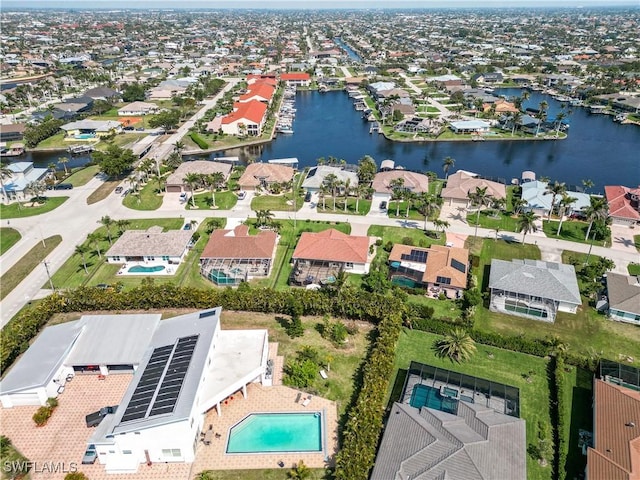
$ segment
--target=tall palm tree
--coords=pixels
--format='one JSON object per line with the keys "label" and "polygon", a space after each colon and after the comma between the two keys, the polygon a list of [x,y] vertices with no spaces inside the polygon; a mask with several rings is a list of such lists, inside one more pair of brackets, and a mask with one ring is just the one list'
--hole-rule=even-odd
{"label": "tall palm tree", "polygon": [[471,202],[477,209],[476,216],[476,220],[475,231],[474,236],[477,237],[477,231],[479,223],[480,212],[482,207],[488,205],[491,200],[491,196],[487,192],[487,187],[479,187],[479,186],[475,188],[475,191],[469,191],[467,195]]}
{"label": "tall palm tree", "polygon": [[443,235],[445,233],[445,229],[449,227],[450,223],[449,222],[445,220],[436,219],[433,221],[434,227],[438,230],[442,230]]}
{"label": "tall palm tree", "polygon": [[5,181],[13,177],[13,171],[9,167],[9,166],[4,164],[0,164],[0,187],[3,194],[3,198],[8,201],[8,197],[5,188]]}
{"label": "tall palm tree", "polygon": [[100,243],[103,239],[103,237],[97,232],[93,232],[88,235],[87,238],[88,243],[94,247],[100,259],[101,259],[101,250]]}
{"label": "tall palm tree", "polygon": [[[323,182],[327,186],[331,193],[333,200],[333,211],[335,211],[336,205],[336,192],[340,182],[338,178],[335,174],[331,173],[326,175]],[[329,157],[332,158],[334,157]]]}
{"label": "tall palm tree", "polygon": [[191,197],[192,207],[195,208],[195,194],[194,194],[196,186],[200,181],[200,175],[196,173],[192,172],[186,174],[183,180],[189,187],[191,192]]}
{"label": "tall palm tree", "polygon": [[556,116],[556,139],[559,135],[559,131],[563,121],[565,117],[566,119],[566,114],[564,111],[560,111]]}
{"label": "tall palm tree", "polygon": [[544,120],[546,119],[548,104],[545,100],[544,100],[540,102],[539,107],[538,122],[536,130],[536,136],[538,136],[540,128]]}
{"label": "tall palm tree", "polygon": [[594,182],[592,180],[588,179],[583,179],[582,182],[584,189],[585,193],[587,193],[589,189],[593,187],[594,186]]}
{"label": "tall palm tree", "polygon": [[121,220],[116,220],[115,224],[117,228],[120,235],[125,232],[130,224],[130,221],[125,219],[119,219]]}
{"label": "tall palm tree", "polygon": [[75,247],[75,253],[81,256],[83,266],[84,270],[87,275],[89,273],[87,268],[86,261],[86,255],[90,250],[88,246],[84,244],[80,244]]}
{"label": "tall palm tree", "polygon": [[40,181],[32,181],[27,184],[25,188],[25,192],[29,192],[35,196],[35,201],[39,204],[42,197],[42,194],[46,191],[46,187],[44,183]]}
{"label": "tall palm tree", "polygon": [[176,141],[174,145],[174,152],[179,156],[180,156],[185,147],[185,144],[181,141]]}
{"label": "tall palm tree", "polygon": [[348,202],[348,198],[351,192],[351,183],[350,179],[346,179],[344,183],[344,213],[347,213]]}
{"label": "tall palm tree", "polygon": [[390,185],[392,192],[392,200],[396,200],[396,216],[399,216],[400,202],[403,196],[402,194],[404,189],[404,178],[398,178],[391,180]]}
{"label": "tall palm tree", "polygon": [[287,472],[287,478],[293,480],[306,480],[311,478],[311,470],[306,466],[301,459],[292,469]]}
{"label": "tall palm tree", "polygon": [[410,210],[413,205],[413,202],[417,197],[418,196],[406,188],[403,193],[403,200],[407,203],[406,205],[405,218],[408,218]]}
{"label": "tall palm tree", "polygon": [[69,158],[65,157],[61,157],[58,159],[58,163],[62,165],[64,169],[65,173],[65,176],[68,175],[68,172],[66,164],[69,162]]}
{"label": "tall palm tree", "polygon": [[558,229],[556,235],[560,236],[561,231],[565,215],[567,210],[571,204],[577,201],[576,198],[569,196],[566,192],[563,193],[560,201],[561,213],[559,211],[560,220]]}
{"label": "tall palm tree", "polygon": [[513,136],[523,116],[521,112],[519,111],[513,113],[511,119],[513,123],[512,128],[511,136]]}
{"label": "tall palm tree", "polygon": [[471,338],[465,330],[461,328],[455,328],[442,339],[436,342],[435,346],[437,354],[444,358],[449,358],[452,362],[460,363],[469,360],[476,351],[475,341]]}
{"label": "tall palm tree", "polygon": [[427,231],[427,223],[430,217],[432,217],[439,208],[443,203],[443,199],[441,197],[427,193],[423,193],[419,200],[418,208],[421,214],[425,216],[424,230]]}
{"label": "tall palm tree", "polygon": [[521,94],[521,98],[523,102],[526,102],[530,97],[530,93],[528,90],[524,89]]}
{"label": "tall palm tree", "polygon": [[544,195],[550,195],[552,196],[551,200],[551,204],[548,216],[547,221],[549,221],[554,209],[556,202],[557,197],[562,195],[566,193],[566,185],[562,182],[554,181],[553,184],[548,183],[545,190]]}
{"label": "tall palm tree", "polygon": [[322,200],[322,206],[323,210],[326,210],[326,196],[330,193],[330,189],[327,185],[323,183],[320,187],[319,190],[319,196]]}
{"label": "tall palm tree", "polygon": [[596,220],[605,220],[608,216],[608,205],[605,197],[595,197],[591,196],[590,199],[590,206],[585,209],[585,213],[589,222],[589,226],[585,237],[585,241],[587,241],[591,232],[593,224]]}
{"label": "tall palm tree", "polygon": [[51,161],[48,165],[48,169],[50,170],[51,174],[54,174],[55,176],[56,168],[56,163],[52,162]]}
{"label": "tall palm tree", "polygon": [[448,178],[449,171],[455,164],[455,159],[454,159],[449,156],[448,156],[444,159],[443,164],[443,170],[445,174],[445,180],[449,179]]}
{"label": "tall palm tree", "polygon": [[111,228],[116,222],[110,216],[106,215],[100,219],[98,223],[102,224],[106,229],[107,231],[107,235],[110,246],[112,244]]}
{"label": "tall palm tree", "polygon": [[532,211],[528,211],[520,214],[520,215],[517,221],[517,230],[519,233],[523,233],[523,238],[522,242],[524,245],[526,236],[529,233],[537,231],[537,227],[534,222],[539,218]]}
{"label": "tall palm tree", "polygon": [[527,201],[520,197],[512,197],[512,208],[514,209],[514,213],[518,216],[521,212],[523,207],[527,205]]}

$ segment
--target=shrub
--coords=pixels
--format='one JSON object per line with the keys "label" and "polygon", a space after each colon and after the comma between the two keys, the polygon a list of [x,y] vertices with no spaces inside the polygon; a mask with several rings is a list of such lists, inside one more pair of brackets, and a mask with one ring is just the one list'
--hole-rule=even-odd
{"label": "shrub", "polygon": [[46,424],[52,413],[52,408],[47,406],[41,406],[32,417],[37,426],[42,426]]}
{"label": "shrub", "polygon": [[47,406],[48,406],[52,409],[54,409],[58,406],[58,402],[57,398],[53,397],[49,397],[46,402]]}
{"label": "shrub", "polygon": [[84,473],[77,471],[79,472],[72,472],[65,475],[64,480],[88,480],[88,478]]}
{"label": "shrub", "polygon": [[189,136],[193,142],[197,144],[200,149],[205,149],[209,148],[209,144],[195,132],[190,132]]}
{"label": "shrub", "polygon": [[304,360],[292,360],[285,365],[283,383],[287,385],[299,388],[305,388],[311,385],[317,374],[318,370],[316,363],[311,360],[308,359]]}

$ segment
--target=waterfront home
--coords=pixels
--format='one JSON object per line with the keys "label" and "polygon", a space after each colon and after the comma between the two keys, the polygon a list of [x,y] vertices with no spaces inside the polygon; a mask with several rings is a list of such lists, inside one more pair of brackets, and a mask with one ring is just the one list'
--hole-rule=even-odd
{"label": "waterfront home", "polygon": [[223,133],[231,135],[244,136],[260,136],[266,120],[267,105],[260,101],[253,99],[244,103],[234,103],[234,110],[222,118],[221,127]]}
{"label": "waterfront home", "polygon": [[263,83],[275,88],[277,85],[277,80],[275,74],[249,74],[246,78],[247,85],[251,86],[258,83]]}
{"label": "waterfront home", "polygon": [[358,183],[358,175],[354,172],[343,169],[345,168],[326,165],[320,165],[315,167],[310,168],[304,181],[301,186],[308,191],[313,193],[318,192],[323,185],[327,185],[326,179],[328,175],[335,175],[338,182],[341,182],[338,191],[343,191],[348,181],[350,188],[357,187]]}
{"label": "waterfront home", "polygon": [[105,86],[102,86],[89,89],[83,93],[83,96],[92,98],[93,100],[97,100],[116,101],[121,96],[119,92],[110,88]]}
{"label": "waterfront home", "polygon": [[284,82],[288,86],[294,86],[309,87],[311,80],[310,75],[305,72],[291,72],[289,73],[284,73],[280,75],[280,80]]}
{"label": "waterfront home", "polygon": [[287,165],[263,163],[252,163],[247,166],[244,172],[238,181],[239,186],[243,190],[247,190],[251,191],[259,189],[268,190],[272,184],[277,183],[281,184],[291,182],[294,176],[294,169]]}
{"label": "waterfront home", "polygon": [[27,200],[29,194],[27,186],[33,182],[42,182],[50,173],[49,169],[45,168],[35,168],[33,162],[16,162],[8,165],[7,167],[11,172],[11,177],[5,178],[2,185],[2,202],[17,201],[22,201]]}
{"label": "waterfront home", "polygon": [[334,282],[340,272],[359,274],[368,274],[373,255],[370,251],[371,238],[366,236],[351,236],[334,229],[329,229],[319,233],[303,232],[291,258],[294,264],[290,279],[290,284],[301,285],[330,283]]}
{"label": "waterfront home", "polygon": [[[135,262],[143,266],[156,267],[176,266],[180,264],[188,252],[193,232],[192,230],[171,230],[163,232],[162,227],[154,226],[146,230],[127,230],[117,239],[105,254],[108,263],[118,264]],[[139,273],[145,273],[142,269]]]}
{"label": "waterfront home", "polygon": [[381,81],[368,84],[366,88],[370,93],[374,99],[378,99],[379,92],[388,91],[394,89],[397,85],[393,82],[384,82]]}
{"label": "waterfront home", "polygon": [[275,255],[278,238],[276,232],[269,230],[263,230],[254,235],[249,235],[249,229],[247,225],[240,225],[231,230],[215,230],[212,234],[200,257],[200,271],[203,276],[218,286],[234,286],[242,282],[258,277],[266,277],[270,275]]}
{"label": "waterfront home", "polygon": [[[550,194],[547,189],[548,183],[540,181],[529,181],[522,184],[522,199],[527,202],[523,207],[525,211],[533,211],[536,215],[544,217],[548,216],[552,206],[553,195]],[[577,199],[566,210],[565,215],[569,215],[573,212],[582,210],[590,206],[590,195],[582,192],[566,191],[568,196]],[[559,194],[555,199],[554,209],[559,205],[562,200]]]}
{"label": "waterfront home", "polygon": [[18,140],[22,139],[27,124],[21,123],[16,123],[14,124],[3,124],[0,130],[0,142],[6,142]]}
{"label": "waterfront home", "polygon": [[159,111],[159,107],[154,103],[150,103],[146,102],[136,101],[122,107],[118,110],[118,115],[123,116],[144,116],[150,114],[154,114]]}
{"label": "waterfront home", "polygon": [[509,113],[518,113],[519,109],[513,103],[503,99],[499,99],[492,103],[483,103],[483,110],[486,114],[492,110],[492,108],[496,115],[502,114]]}
{"label": "waterfront home", "polygon": [[[373,205],[378,205],[383,201],[389,202],[393,194],[393,182],[399,179],[403,181],[401,188],[416,194],[427,193],[429,188],[429,180],[427,176],[420,173],[408,171],[401,169],[381,171],[376,174],[372,183],[372,187],[374,191],[372,202]],[[386,160],[381,163],[381,170],[387,168],[385,162],[390,162],[390,160]],[[389,168],[393,168],[392,164]]]}
{"label": "waterfront home", "polygon": [[485,83],[489,84],[500,83],[503,81],[503,74],[499,72],[486,72],[477,74],[472,77],[473,80],[479,83]]}
{"label": "waterfront home", "polygon": [[399,401],[393,403],[377,453],[370,480],[385,480],[405,478],[418,478],[464,480],[470,479],[483,480],[525,480],[527,459],[526,426],[524,420],[519,418],[519,390],[514,387],[483,379],[412,361],[410,365]]}
{"label": "waterfront home", "polygon": [[479,120],[463,120],[459,121],[454,121],[450,122],[449,126],[454,133],[459,134],[472,134],[485,133],[490,131],[490,124],[487,122]]}
{"label": "waterfront home", "polygon": [[224,183],[228,179],[233,166],[229,163],[203,160],[195,160],[181,163],[176,170],[167,177],[166,182],[166,192],[191,192],[191,188],[188,184],[184,182],[184,178],[189,174],[193,173],[201,175],[210,175],[216,173],[221,173],[224,177]]}
{"label": "waterfront home", "polygon": [[640,325],[640,276],[634,276],[624,275],[608,272],[606,277],[608,304],[608,317],[613,320]]}
{"label": "waterfront home", "polygon": [[487,195],[496,198],[502,198],[506,199],[506,188],[504,184],[481,178],[478,174],[462,170],[459,170],[448,177],[446,187],[439,193],[447,205],[452,206],[468,207],[471,203],[469,196],[469,192],[473,193],[478,188],[487,188]]}
{"label": "waterfront home", "polygon": [[605,186],[605,195],[608,203],[609,211],[609,215],[614,225],[632,226],[640,224],[640,187],[632,188],[624,186]]}
{"label": "waterfront home", "polygon": [[467,286],[469,266],[469,254],[468,249],[436,245],[426,248],[400,244],[395,244],[389,255],[389,275],[393,283],[403,286],[423,288],[427,289],[427,295],[437,297],[442,293],[448,298],[459,298],[462,292]]}
{"label": "waterfront home", "polygon": [[239,96],[238,103],[246,103],[254,101],[258,101],[269,105],[271,101],[275,92],[275,87],[262,82],[258,82],[249,86],[247,92]]}
{"label": "waterfront home", "polygon": [[493,259],[491,263],[489,283],[490,297],[490,310],[540,321],[554,322],[558,311],[575,314],[582,303],[579,290],[574,267],[559,263],[525,259],[514,259],[510,261]]}
{"label": "waterfront home", "polygon": [[71,139],[89,140],[98,137],[108,136],[115,133],[119,133],[122,129],[121,123],[117,121],[109,120],[104,121],[84,119],[79,121],[72,122],[62,125],[60,128],[65,131],[66,138]]}

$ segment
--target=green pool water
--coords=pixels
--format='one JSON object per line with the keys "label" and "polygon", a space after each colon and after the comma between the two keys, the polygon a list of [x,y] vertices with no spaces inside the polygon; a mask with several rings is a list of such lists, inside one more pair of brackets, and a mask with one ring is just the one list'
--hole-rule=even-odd
{"label": "green pool water", "polygon": [[150,273],[159,272],[165,270],[165,266],[161,265],[155,266],[150,266],[136,265],[134,266],[133,266],[128,269],[128,273]]}
{"label": "green pool water", "polygon": [[262,453],[285,452],[317,452],[322,451],[322,415],[318,412],[313,413],[281,413],[251,414],[231,429],[227,446],[227,453]]}

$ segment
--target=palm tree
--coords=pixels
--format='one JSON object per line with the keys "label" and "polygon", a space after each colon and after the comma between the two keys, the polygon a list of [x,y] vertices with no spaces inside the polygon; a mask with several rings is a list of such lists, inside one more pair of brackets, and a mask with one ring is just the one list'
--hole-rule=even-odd
{"label": "palm tree", "polygon": [[427,223],[430,217],[432,217],[442,204],[444,200],[440,197],[427,193],[423,193],[420,198],[418,207],[421,214],[425,215],[425,219],[424,230],[427,231]]}
{"label": "palm tree", "polygon": [[559,195],[561,196],[566,193],[566,185],[562,182],[554,181],[554,184],[547,184],[546,189],[543,195],[551,195],[552,197],[547,221],[550,221],[550,218],[553,212],[556,201],[556,199]]}
{"label": "palm tree", "polygon": [[348,201],[349,194],[351,193],[351,184],[350,179],[346,179],[345,183],[344,184],[344,213],[347,213]]}
{"label": "palm tree", "polygon": [[192,172],[186,174],[183,180],[189,187],[191,192],[191,197],[192,207],[195,208],[195,197],[194,193],[196,185],[200,182],[200,175],[196,173]]}
{"label": "palm tree", "polygon": [[538,136],[540,128],[543,122],[546,118],[546,111],[548,107],[548,103],[544,100],[540,102],[539,107],[538,122],[536,130],[536,136]]}
{"label": "palm tree", "polygon": [[519,233],[523,233],[523,238],[522,242],[524,245],[526,236],[529,233],[537,231],[537,227],[535,224],[535,222],[539,217],[535,215],[532,211],[528,211],[520,214],[517,223],[517,230]]}
{"label": "palm tree", "polygon": [[444,234],[446,228],[450,227],[450,223],[449,222],[445,220],[436,219],[433,221],[434,227],[438,230],[442,230],[443,235]]}
{"label": "palm tree", "polygon": [[75,253],[81,256],[83,267],[85,271],[86,274],[89,274],[86,263],[86,258],[85,256],[90,250],[88,246],[84,244],[80,244],[75,247]]}
{"label": "palm tree", "polygon": [[306,466],[301,459],[292,469],[287,472],[287,478],[294,480],[308,480],[311,476],[311,470]]}
{"label": "palm tree", "polygon": [[333,200],[333,212],[336,208],[336,190],[340,183],[338,178],[335,174],[331,173],[326,175],[323,183],[327,186],[331,193]]}
{"label": "palm tree", "polygon": [[398,178],[391,180],[390,185],[393,193],[392,196],[392,200],[396,200],[396,216],[399,216],[400,201],[403,197],[402,193],[404,189],[404,178]]}
{"label": "palm tree", "polygon": [[403,200],[407,202],[405,214],[405,218],[408,218],[409,214],[409,212],[413,204],[413,201],[418,197],[414,193],[407,189],[406,188],[403,192]]}
{"label": "palm tree", "polygon": [[35,202],[40,203],[42,193],[46,192],[46,187],[44,183],[40,181],[32,181],[27,184],[25,188],[25,192],[29,192],[35,196]]}
{"label": "palm tree", "polygon": [[589,189],[593,187],[594,186],[594,182],[592,180],[588,179],[583,179],[582,182],[584,189],[585,193],[587,193]]}
{"label": "palm tree", "polygon": [[527,205],[527,201],[520,197],[512,197],[512,206],[516,215],[519,215],[523,207]]}
{"label": "palm tree", "polygon": [[88,235],[87,238],[88,243],[94,247],[100,259],[101,259],[101,252],[100,243],[103,239],[103,237],[97,232],[93,232]]}
{"label": "palm tree", "polygon": [[487,193],[487,187],[481,187],[477,186],[474,192],[469,191],[467,195],[473,205],[477,208],[476,217],[476,221],[474,237],[477,237],[477,228],[478,230],[480,212],[482,207],[488,205],[491,197]]}
{"label": "palm tree", "polygon": [[523,90],[521,94],[521,98],[523,102],[527,101],[530,97],[530,93],[527,89]]}
{"label": "palm tree", "polygon": [[4,164],[0,164],[0,187],[2,191],[4,199],[8,200],[8,198],[5,189],[5,180],[9,179],[13,177],[13,172],[9,167],[9,166]]}
{"label": "palm tree", "polygon": [[589,237],[593,224],[597,220],[605,220],[608,216],[608,207],[607,203],[606,198],[602,197],[590,197],[590,206],[585,209],[585,213],[590,223],[585,237],[585,241],[587,241]]}
{"label": "palm tree", "polygon": [[559,131],[562,124],[562,120],[567,117],[564,111],[560,111],[556,116],[556,139],[559,135]]}
{"label": "palm tree", "polygon": [[470,359],[476,351],[475,341],[470,337],[464,329],[460,328],[455,328],[442,339],[436,342],[435,347],[437,354],[443,358],[448,358],[453,362],[461,363]]}
{"label": "palm tree", "polygon": [[61,157],[58,159],[58,163],[62,165],[64,169],[65,173],[65,177],[68,173],[67,166],[65,165],[69,162],[69,158],[65,157]]}
{"label": "palm tree", "polygon": [[359,202],[360,198],[364,195],[366,191],[369,187],[363,184],[359,183],[355,189],[356,201],[355,209],[356,211],[356,215],[359,211]]}
{"label": "palm tree", "polygon": [[119,219],[121,220],[116,220],[115,224],[117,228],[120,235],[125,231],[130,224],[130,221],[125,219]]}
{"label": "palm tree", "polygon": [[112,245],[111,227],[116,223],[110,216],[106,215],[100,219],[98,223],[101,223],[106,229],[109,242],[110,245]]}
{"label": "palm tree", "polygon": [[327,185],[323,183],[320,187],[319,190],[319,195],[322,200],[322,206],[323,210],[326,210],[326,196],[330,193],[330,189]]}
{"label": "palm tree", "polygon": [[572,203],[576,202],[577,200],[576,198],[569,196],[566,192],[563,193],[560,201],[561,211],[562,213],[559,212],[560,220],[558,230],[556,236],[560,236],[561,231],[564,218],[566,212]]}
{"label": "palm tree", "polygon": [[445,174],[445,180],[449,179],[448,178],[449,169],[455,165],[455,159],[451,158],[452,157],[448,156],[444,159],[443,164],[443,170]]}
{"label": "palm tree", "polygon": [[174,152],[179,156],[180,156],[185,147],[185,144],[181,141],[176,141],[174,145]]}
{"label": "palm tree", "polygon": [[511,119],[513,123],[512,128],[511,136],[513,136],[518,125],[522,119],[523,115],[520,111],[513,113]]}
{"label": "palm tree", "polygon": [[51,161],[48,165],[48,169],[52,172],[51,173],[55,175],[56,169],[56,163],[52,162]]}

